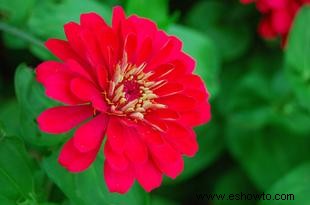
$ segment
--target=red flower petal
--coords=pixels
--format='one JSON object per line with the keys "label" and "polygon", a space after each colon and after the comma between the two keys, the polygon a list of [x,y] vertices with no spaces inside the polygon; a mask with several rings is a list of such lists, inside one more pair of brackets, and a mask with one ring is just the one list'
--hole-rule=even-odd
{"label": "red flower petal", "polygon": [[276,33],[274,29],[271,24],[270,18],[266,18],[268,17],[264,18],[260,21],[258,28],[258,31],[260,35],[264,38],[269,39],[275,38],[277,34]]}
{"label": "red flower petal", "polygon": [[123,153],[117,153],[112,149],[108,139],[105,144],[104,149],[104,154],[105,158],[109,163],[114,170],[119,171],[123,171],[127,170],[128,166],[129,166],[129,162],[127,158],[125,157]]}
{"label": "red flower petal", "polygon": [[118,153],[123,153],[127,136],[126,135],[124,131],[125,128],[123,127],[122,123],[113,117],[111,117],[109,121],[109,124],[107,130],[107,134],[108,140],[113,150],[117,152]]}
{"label": "red flower petal", "polygon": [[180,154],[167,143],[165,143],[160,145],[154,146],[154,145],[150,147],[151,153],[154,159],[154,160],[162,172],[166,174],[168,176],[172,178],[175,178],[183,171],[184,163],[182,159]]}
{"label": "red flower petal", "polygon": [[135,176],[137,180],[146,191],[149,192],[158,187],[159,187],[162,181],[162,174],[161,172],[152,161],[148,160],[146,163],[140,164],[136,164],[135,167]]}
{"label": "red flower petal", "polygon": [[108,27],[108,26],[102,17],[97,14],[93,12],[88,13],[82,14],[81,13],[80,20],[81,26],[94,31],[97,31],[98,28]]}
{"label": "red flower petal", "polygon": [[168,83],[163,86],[157,89],[154,89],[154,93],[158,95],[159,96],[164,97],[176,94],[182,92],[184,90],[182,84],[176,83]]}
{"label": "red flower petal", "polygon": [[80,76],[81,77],[85,78],[90,81],[93,81],[92,74],[91,72],[83,67],[76,61],[72,59],[70,59],[66,61],[66,64],[69,70],[73,72],[75,74]]}
{"label": "red flower petal", "polygon": [[187,95],[180,94],[176,94],[174,95],[163,97],[159,97],[161,98],[156,99],[156,102],[169,106],[167,107],[176,111],[190,110],[194,108],[196,103],[194,99],[192,97],[188,97]]}
{"label": "red flower petal", "polygon": [[48,49],[49,50],[56,56],[60,59],[64,61],[68,59],[78,59],[77,55],[76,54],[73,49],[72,49],[67,41],[56,39],[48,39],[45,44],[45,45]]}
{"label": "red flower petal", "polygon": [[203,101],[198,104],[194,110],[186,111],[181,111],[179,121],[189,126],[197,126],[203,124],[207,122],[211,119],[210,104],[207,102]]}
{"label": "red flower petal", "polygon": [[100,148],[100,146],[96,147],[96,149],[86,153],[82,153],[78,151],[74,145],[73,138],[71,138],[63,147],[60,153],[58,160],[59,163],[70,171],[73,172],[79,172],[83,171],[89,167],[95,159],[98,152]]}
{"label": "red flower petal", "polygon": [[131,33],[127,35],[125,40],[124,43],[124,48],[127,55],[129,61],[131,62],[135,62],[135,58],[137,43],[137,36],[135,34]]}
{"label": "red flower petal", "polygon": [[97,79],[100,87],[101,87],[102,90],[107,90],[108,80],[108,76],[107,69],[101,65],[97,65],[99,66],[96,66]]}
{"label": "red flower petal", "polygon": [[72,78],[72,75],[62,72],[64,73],[57,73],[45,79],[44,85],[46,90],[45,91],[46,95],[53,99],[54,99],[67,104],[73,105],[82,103],[82,101],[78,99],[78,98],[74,96],[70,88],[70,82]]}
{"label": "red flower petal", "polygon": [[112,23],[112,28],[116,30],[117,31],[121,25],[121,23],[126,17],[124,12],[122,8],[123,7],[117,6],[116,7],[115,6],[113,10]]}
{"label": "red flower petal", "polygon": [[147,148],[144,143],[139,137],[136,130],[133,128],[125,128],[124,126],[124,133],[126,136],[125,147],[124,151],[126,155],[132,162],[137,163],[144,163],[147,159],[148,155]]}
{"label": "red flower petal", "polygon": [[80,78],[76,78],[71,81],[71,89],[72,91],[77,97],[86,102],[92,102],[93,107],[101,111],[105,111],[107,110],[107,106],[104,100],[104,97],[98,89],[90,82],[85,79]]}
{"label": "red flower petal", "polygon": [[134,175],[132,170],[129,166],[127,170],[123,171],[117,171],[113,169],[112,168],[110,164],[105,160],[104,165],[104,178],[107,186],[110,192],[126,193],[133,184],[134,180]]}
{"label": "red flower petal", "polygon": [[[65,23],[64,28],[65,34],[68,40],[68,43],[70,46],[78,56],[82,59],[85,55],[85,49],[80,37],[81,31],[81,26],[74,22],[70,22],[66,24]],[[76,59],[78,58],[73,58]]]}
{"label": "red flower petal", "polygon": [[39,117],[37,119],[38,125],[39,127],[42,131],[54,134],[58,134],[69,131],[70,130],[74,127],[81,123],[83,121],[92,116],[93,110],[91,106],[84,105],[82,106],[62,106],[50,108],[41,113]]}
{"label": "red flower petal", "polygon": [[108,119],[107,115],[103,114],[99,114],[99,115],[95,117],[85,124],[78,128],[74,135],[73,140],[74,138],[74,144],[79,151],[84,152],[88,152],[95,149],[96,147],[100,146],[101,142],[104,137],[106,129],[108,123]]}
{"label": "red flower petal", "polygon": [[271,18],[271,23],[275,31],[280,34],[285,34],[289,32],[289,29],[293,19],[289,12],[284,9],[280,9],[282,10],[277,10],[273,11]]}
{"label": "red flower petal", "polygon": [[65,69],[63,64],[55,61],[46,61],[37,66],[36,70],[36,77],[37,81],[44,84],[44,81],[49,77],[54,74],[58,73],[60,71],[64,71]]}
{"label": "red flower petal", "polygon": [[166,133],[162,134],[164,135],[166,140],[172,144],[179,152],[186,155],[187,156],[191,157],[195,155],[198,150],[198,144],[196,138],[195,132],[193,130],[186,128],[180,124],[173,122],[170,121],[166,122],[168,128],[167,129]]}

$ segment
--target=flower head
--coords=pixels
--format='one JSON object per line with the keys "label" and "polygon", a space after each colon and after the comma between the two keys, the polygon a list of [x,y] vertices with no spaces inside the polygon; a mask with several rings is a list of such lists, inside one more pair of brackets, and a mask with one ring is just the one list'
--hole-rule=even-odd
{"label": "flower head", "polygon": [[258,27],[258,31],[261,36],[266,39],[272,39],[278,36],[282,37],[282,42],[285,44],[290,28],[296,14],[301,7],[305,4],[309,4],[310,0],[239,0],[245,4],[251,3],[255,1],[257,9],[261,12],[263,16],[260,22]]}
{"label": "flower head", "polygon": [[107,136],[104,145],[104,177],[109,190],[113,192],[126,193],[136,179],[147,192],[161,185],[163,173],[173,179],[183,171],[182,155],[193,156],[197,152],[198,146],[193,127],[207,122],[210,117],[210,107],[208,101],[208,94],[204,84],[200,77],[192,73],[195,66],[194,60],[182,51],[182,42],[174,36],[169,36],[164,32],[158,29],[152,21],[134,15],[127,18],[121,7],[114,7],[112,25],[108,25],[101,17],[94,13],[82,14],[80,20],[80,24],[72,22],[66,24],[64,28],[67,40],[49,39],[46,43],[47,48],[62,61],[45,61],[36,68],[37,80],[42,83],[45,88],[47,96],[65,104],[64,106],[55,107],[45,110],[38,118],[38,123],[41,130],[50,133],[56,134],[66,132],[77,126],[73,137],[62,147],[58,162],[71,172],[79,172],[88,168],[94,160],[101,147],[105,135]]}

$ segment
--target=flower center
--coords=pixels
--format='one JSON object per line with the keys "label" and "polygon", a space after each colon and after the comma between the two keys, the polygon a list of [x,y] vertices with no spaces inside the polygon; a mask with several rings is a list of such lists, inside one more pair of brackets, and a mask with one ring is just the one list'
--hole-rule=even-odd
{"label": "flower center", "polygon": [[106,102],[110,105],[110,109],[109,114],[120,116],[128,116],[133,119],[139,120],[143,120],[145,113],[152,109],[161,109],[166,107],[166,105],[160,104],[155,102],[155,99],[159,97],[152,92],[166,83],[162,80],[157,82],[149,80],[148,78],[153,75],[153,71],[145,72],[143,71],[146,65],[145,63],[138,66],[130,64],[123,60],[123,62],[117,64],[116,66],[114,75],[112,79],[109,83],[109,89],[105,96]]}

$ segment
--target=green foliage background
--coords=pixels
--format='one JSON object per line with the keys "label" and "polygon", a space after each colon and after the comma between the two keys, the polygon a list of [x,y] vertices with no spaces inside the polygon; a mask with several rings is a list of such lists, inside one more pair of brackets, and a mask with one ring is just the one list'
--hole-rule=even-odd
{"label": "green foliage background", "polygon": [[[110,205],[114,204],[147,205],[201,204],[226,205],[310,205],[310,181],[310,6],[302,8],[295,19],[286,47],[281,50],[279,40],[268,42],[261,39],[256,32],[259,16],[253,5],[245,6],[234,0],[63,0],[0,0],[0,30],[1,34],[0,53],[0,205]],[[98,159],[87,171],[77,174],[68,173],[57,162],[58,150],[72,133],[56,136],[49,135],[38,131],[35,119],[40,112],[49,107],[54,106],[55,102],[45,98],[42,86],[35,82],[33,68],[43,60],[55,58],[42,46],[42,42],[51,37],[64,38],[62,25],[69,21],[78,21],[80,13],[94,11],[100,14],[109,22],[111,17],[111,8],[115,5],[122,5],[128,14],[137,14],[155,20],[162,29],[182,39],[184,43],[184,50],[191,54],[197,61],[196,72],[204,79],[211,94],[212,118],[210,124],[196,128],[200,149],[195,158],[185,159],[185,171],[175,180],[165,179],[163,186],[151,193],[146,193],[137,184],[125,195],[109,193],[104,182],[102,174],[102,156],[98,154]],[[196,194],[210,193],[225,194],[249,193],[295,194],[295,201],[242,201],[198,200]]]}

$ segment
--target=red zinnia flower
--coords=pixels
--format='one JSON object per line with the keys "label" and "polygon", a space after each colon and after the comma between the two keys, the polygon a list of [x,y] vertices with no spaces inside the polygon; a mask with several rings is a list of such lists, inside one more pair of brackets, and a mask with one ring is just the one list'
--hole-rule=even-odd
{"label": "red zinnia flower", "polygon": [[46,90],[46,95],[67,105],[47,109],[38,118],[38,123],[41,130],[50,133],[56,134],[66,132],[79,125],[74,135],[62,148],[59,158],[59,163],[72,172],[79,172],[88,168],[95,158],[106,134],[107,138],[104,145],[104,177],[110,192],[126,193],[136,179],[146,191],[150,191],[161,184],[163,174],[173,178],[179,175],[183,169],[182,155],[192,156],[197,152],[198,146],[193,127],[207,122],[210,118],[210,107],[208,101],[208,94],[204,84],[200,77],[192,73],[195,65],[194,60],[182,51],[182,42],[174,36],[170,36],[158,29],[154,23],[149,20],[135,16],[126,17],[121,7],[116,7],[113,12],[112,26],[107,25],[101,17],[94,13],[82,14],[80,20],[80,24],[72,22],[66,24],[64,28],[67,40],[49,39],[46,43],[47,48],[63,62],[47,61],[39,65],[36,70],[37,80],[42,83]]}
{"label": "red zinnia flower", "polygon": [[287,36],[290,30],[291,25],[296,14],[301,7],[305,4],[309,4],[310,0],[239,0],[245,4],[256,2],[257,9],[261,12],[263,16],[258,27],[258,31],[261,36],[266,39],[271,39],[281,36],[283,44],[285,44]]}

